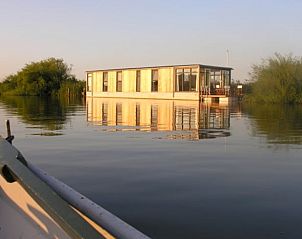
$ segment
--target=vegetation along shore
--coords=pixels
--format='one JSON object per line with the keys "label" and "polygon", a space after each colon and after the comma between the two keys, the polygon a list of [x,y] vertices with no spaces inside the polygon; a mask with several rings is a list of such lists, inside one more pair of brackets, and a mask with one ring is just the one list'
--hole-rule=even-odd
{"label": "vegetation along shore", "polygon": [[[253,65],[251,70],[249,83],[244,85],[245,91],[243,102],[248,103],[298,104],[302,104],[302,58],[291,56],[293,55],[283,55],[275,53],[275,55],[263,60],[261,64]],[[44,96],[56,95],[61,96],[69,95],[70,96],[79,96],[83,94],[86,82],[78,80],[75,76],[71,74],[71,67],[66,64],[62,59],[52,58],[28,64],[17,73],[7,76],[0,84],[0,95]]]}
{"label": "vegetation along shore", "polygon": [[274,56],[264,60],[261,64],[253,66],[250,74],[251,82],[249,86],[250,91],[244,98],[244,102],[255,103],[289,104],[302,104],[302,58],[294,57],[291,55],[287,55],[275,54]]}
{"label": "vegetation along shore", "polygon": [[77,79],[71,73],[71,67],[66,64],[62,59],[53,58],[49,58],[38,62],[34,62],[25,65],[25,67],[15,74],[10,75],[5,78],[3,82],[0,83],[0,95],[37,96],[42,96],[59,95],[57,96],[69,95],[74,96],[81,95],[84,90],[85,82]]}

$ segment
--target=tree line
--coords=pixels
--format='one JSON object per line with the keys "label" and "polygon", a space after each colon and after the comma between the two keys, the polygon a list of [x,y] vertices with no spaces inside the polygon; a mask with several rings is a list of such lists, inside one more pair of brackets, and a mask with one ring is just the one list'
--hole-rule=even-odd
{"label": "tree line", "polygon": [[71,74],[71,67],[66,64],[62,59],[53,58],[49,58],[38,62],[34,62],[25,65],[22,69],[15,74],[10,75],[5,78],[3,82],[0,83],[0,95],[9,95],[32,96],[64,95],[66,94],[76,96],[81,95],[84,90],[85,84],[84,82],[76,79],[74,75]]}
{"label": "tree line", "polygon": [[[248,89],[244,98],[244,102],[263,103],[294,104],[298,104],[302,103],[302,58],[286,55],[277,54],[267,59],[263,60],[261,64],[253,65],[250,75],[251,82],[243,86]],[[71,95],[73,96],[82,95],[85,89],[85,82],[78,80],[71,73],[71,67],[66,64],[62,59],[52,58],[28,64],[17,73],[8,76],[0,84],[0,95],[12,95],[35,96],[62,95]]]}

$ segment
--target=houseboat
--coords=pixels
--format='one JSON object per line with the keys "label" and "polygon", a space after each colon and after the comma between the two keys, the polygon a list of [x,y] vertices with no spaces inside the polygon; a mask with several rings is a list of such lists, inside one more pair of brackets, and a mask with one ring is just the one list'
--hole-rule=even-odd
{"label": "houseboat", "polygon": [[197,64],[181,65],[145,67],[93,70],[86,72],[86,97],[130,98],[153,99],[193,100],[204,101],[229,102],[230,98],[230,94],[231,74],[232,68]]}

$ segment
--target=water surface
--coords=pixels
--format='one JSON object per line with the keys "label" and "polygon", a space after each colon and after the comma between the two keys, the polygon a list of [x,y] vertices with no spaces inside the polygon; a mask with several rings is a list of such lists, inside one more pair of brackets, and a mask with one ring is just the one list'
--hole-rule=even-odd
{"label": "water surface", "polygon": [[[30,161],[76,189],[153,238],[302,238],[302,187],[302,162],[301,158],[302,140],[302,107],[260,106],[225,106],[200,104],[195,102],[103,99],[84,100],[10,97],[0,99],[0,122],[10,118],[13,132],[16,137],[14,143]],[[1,124],[0,133],[5,134],[4,123]]]}

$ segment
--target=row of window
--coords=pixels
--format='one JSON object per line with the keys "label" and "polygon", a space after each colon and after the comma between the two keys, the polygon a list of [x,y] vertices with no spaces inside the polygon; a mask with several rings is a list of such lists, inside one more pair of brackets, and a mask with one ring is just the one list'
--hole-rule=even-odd
{"label": "row of window", "polygon": [[[158,70],[152,70],[152,74],[151,89],[152,92],[157,92],[158,90]],[[116,74],[116,92],[121,92],[123,91],[122,86],[122,71],[118,71]],[[141,90],[141,72],[142,71],[138,70],[136,72],[136,92],[140,92]],[[108,72],[103,72],[103,92],[108,92]],[[87,91],[92,91],[92,75],[91,73],[87,75]]]}
{"label": "row of window", "polygon": [[[197,84],[198,68],[179,68],[176,70],[175,87],[175,91],[180,92],[188,92],[197,91]],[[201,76],[201,80],[204,86],[209,86],[212,84],[218,84],[222,87],[230,84],[230,71],[225,70],[219,71],[221,70],[206,70],[200,72]],[[159,77],[158,70],[154,69],[151,73],[151,92],[158,92],[158,81]],[[116,71],[116,92],[123,92],[122,75],[122,71]],[[136,74],[136,92],[141,92],[141,71],[137,69]],[[108,92],[108,72],[103,72],[103,92]],[[92,91],[92,74],[90,73],[87,77],[87,91]]]}

